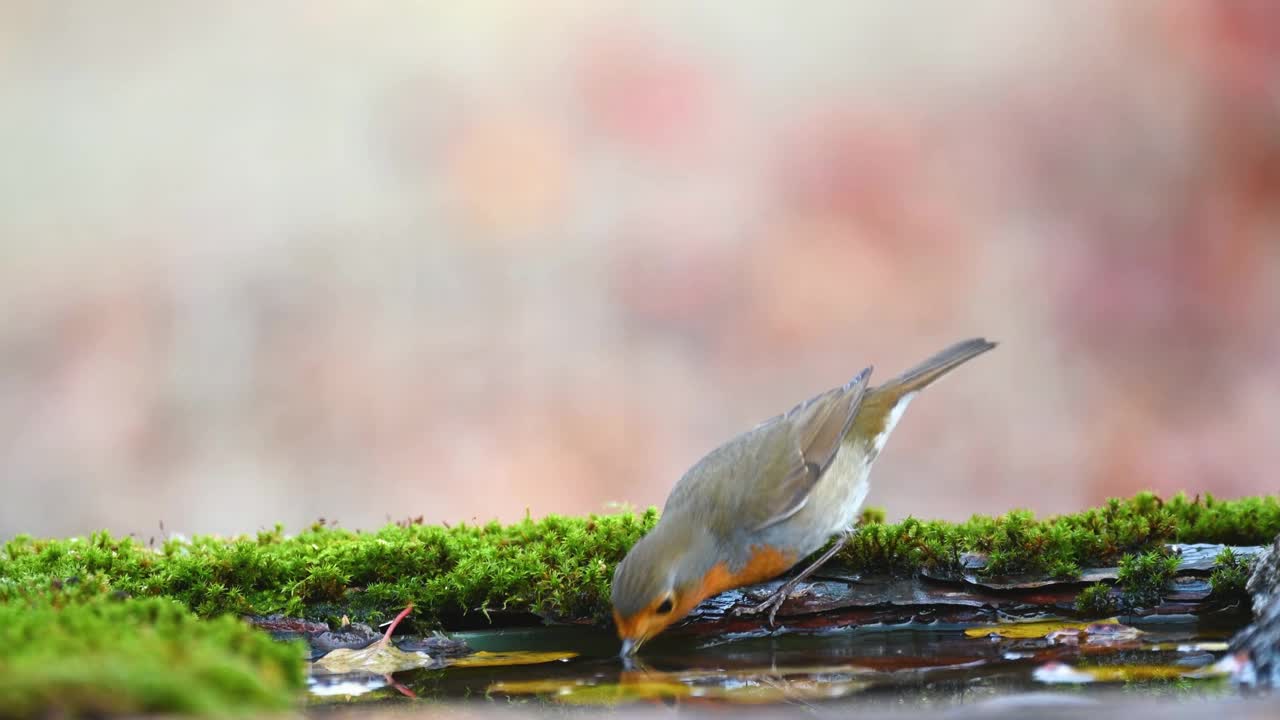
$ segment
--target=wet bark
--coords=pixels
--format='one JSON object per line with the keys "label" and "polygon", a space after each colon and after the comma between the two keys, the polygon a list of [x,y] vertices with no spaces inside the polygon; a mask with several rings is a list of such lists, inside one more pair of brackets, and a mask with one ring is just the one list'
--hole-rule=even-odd
{"label": "wet bark", "polygon": [[1264,552],[1255,564],[1247,585],[1252,600],[1253,622],[1233,638],[1231,645],[1233,651],[1246,653],[1252,662],[1257,684],[1267,687],[1280,687],[1280,536],[1276,542]]}
{"label": "wet bark", "polygon": [[[787,629],[814,631],[838,629],[849,626],[919,624],[968,625],[1048,615],[1088,617],[1091,613],[1076,611],[1076,599],[1082,590],[1097,582],[1115,582],[1119,568],[1088,568],[1077,579],[1065,580],[1039,576],[987,577],[982,574],[984,560],[977,556],[965,558],[965,572],[949,576],[936,574],[905,578],[861,575],[849,568],[823,568],[783,603],[777,615],[776,626]],[[1115,614],[1129,619],[1154,616],[1184,616],[1190,618],[1219,618],[1238,626],[1241,614],[1248,611],[1236,599],[1213,597],[1209,581],[1215,559],[1224,546],[1199,544],[1169,547],[1182,558],[1176,575],[1167,585],[1159,603],[1148,607],[1126,607],[1119,589],[1113,591]],[[754,633],[767,631],[766,618],[751,609],[784,583],[785,577],[771,582],[724,593],[701,604],[676,631],[696,635],[719,633]],[[1263,547],[1237,547],[1232,550],[1246,559],[1261,554]]]}

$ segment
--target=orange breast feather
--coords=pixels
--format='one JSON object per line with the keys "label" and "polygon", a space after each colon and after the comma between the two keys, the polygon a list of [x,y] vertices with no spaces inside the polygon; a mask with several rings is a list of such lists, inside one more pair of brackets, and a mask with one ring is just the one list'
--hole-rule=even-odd
{"label": "orange breast feather", "polygon": [[771,579],[781,574],[794,565],[797,559],[794,554],[784,552],[768,546],[753,546],[750,560],[737,572],[730,571],[726,563],[720,563],[712,567],[696,594],[702,599],[712,596],[722,591]]}

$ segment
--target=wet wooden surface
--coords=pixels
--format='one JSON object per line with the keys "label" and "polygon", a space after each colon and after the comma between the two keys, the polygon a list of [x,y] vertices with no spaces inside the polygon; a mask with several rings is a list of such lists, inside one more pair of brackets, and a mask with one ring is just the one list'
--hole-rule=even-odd
{"label": "wet wooden surface", "polygon": [[1252,600],[1253,620],[1251,624],[1235,636],[1232,642],[1232,650],[1247,653],[1253,661],[1259,685],[1272,688],[1280,687],[1280,537],[1275,544],[1256,562],[1247,585]]}
{"label": "wet wooden surface", "polygon": [[[855,707],[847,704],[776,707],[732,707],[733,717],[748,720],[793,715],[815,718],[857,718],[861,720],[899,720],[918,717],[944,718],[960,720],[995,718],[1087,718],[1091,720],[1198,720],[1204,718],[1242,720],[1273,720],[1280,717],[1280,698],[1146,698],[1127,696],[1118,691],[1111,697],[1085,697],[1063,692],[1036,692],[956,704],[944,703],[887,707],[861,703]],[[553,707],[516,707],[488,704],[447,704],[425,703],[421,705],[324,711],[324,717],[333,720],[394,720],[406,718],[419,718],[519,720],[566,716],[566,709]],[[660,706],[610,708],[605,711],[610,717],[642,719],[672,717],[672,709]],[[681,717],[724,718],[725,707],[702,709],[680,708]],[[593,716],[602,709],[581,708],[575,715]]]}
{"label": "wet wooden surface", "polygon": [[[1118,568],[1085,568],[1080,578],[1069,581],[1039,576],[983,577],[983,558],[968,555],[964,560],[966,571],[960,576],[923,575],[911,578],[864,576],[849,568],[827,567],[809,582],[803,582],[777,612],[776,625],[779,629],[818,630],[873,624],[896,625],[910,623],[975,624],[1020,617],[1034,617],[1048,614],[1077,615],[1075,604],[1079,592],[1096,582],[1115,581]],[[1133,617],[1239,613],[1240,608],[1225,607],[1212,596],[1209,581],[1214,559],[1224,547],[1219,545],[1169,546],[1182,557],[1177,576],[1167,585],[1161,603],[1150,607],[1121,609],[1120,614]],[[767,632],[766,617],[751,610],[784,583],[782,579],[720,594],[699,605],[675,631],[684,634]],[[1264,549],[1259,547],[1233,547],[1241,557],[1253,558]]]}

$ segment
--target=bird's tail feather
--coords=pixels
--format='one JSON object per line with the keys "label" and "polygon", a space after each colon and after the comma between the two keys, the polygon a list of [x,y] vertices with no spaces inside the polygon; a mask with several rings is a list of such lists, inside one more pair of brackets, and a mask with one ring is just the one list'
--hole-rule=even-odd
{"label": "bird's tail feather", "polygon": [[891,391],[894,395],[902,395],[920,390],[948,372],[967,361],[995,347],[995,343],[982,338],[975,338],[957,343],[943,350],[884,384],[878,389]]}

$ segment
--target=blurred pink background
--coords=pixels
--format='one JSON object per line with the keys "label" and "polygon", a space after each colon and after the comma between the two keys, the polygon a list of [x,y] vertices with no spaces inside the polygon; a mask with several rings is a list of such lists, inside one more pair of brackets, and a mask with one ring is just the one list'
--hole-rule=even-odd
{"label": "blurred pink background", "polygon": [[716,444],[873,363],[883,380],[954,340],[984,334],[1002,345],[933,388],[913,405],[878,464],[869,502],[901,515],[952,518],[1019,507],[1059,513],[1146,488],[1236,495],[1277,491],[1280,425],[1280,3],[1258,0],[1026,3],[768,2],[740,4],[537,2],[207,2],[135,0],[128,3],[4,2],[0,12],[0,533],[168,532],[247,532],[282,521],[292,529],[320,517],[363,528],[410,516],[452,522],[660,504],[683,470]]}

